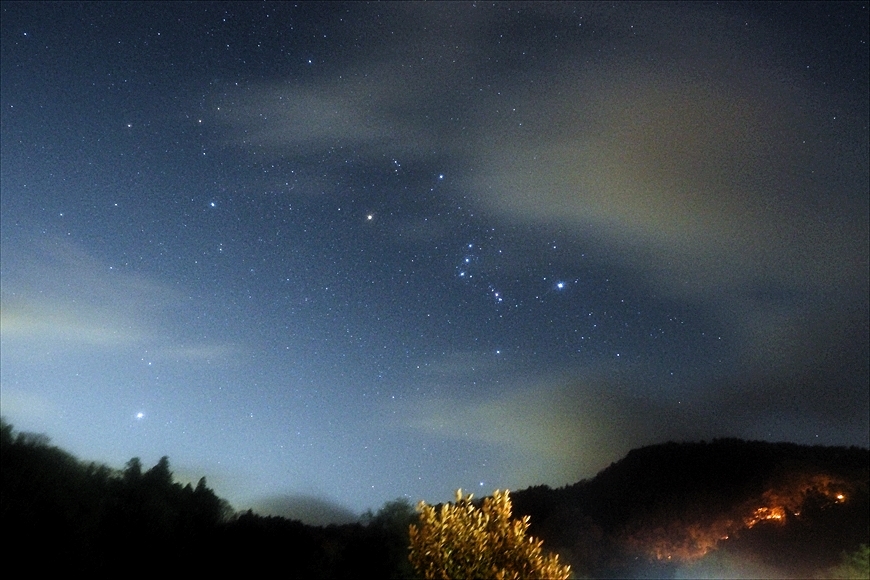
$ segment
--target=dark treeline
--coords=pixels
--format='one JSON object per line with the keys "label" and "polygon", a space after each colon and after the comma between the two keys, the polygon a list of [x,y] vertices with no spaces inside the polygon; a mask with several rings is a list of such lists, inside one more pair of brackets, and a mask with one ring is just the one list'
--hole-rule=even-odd
{"label": "dark treeline", "polygon": [[20,558],[30,572],[84,572],[101,576],[122,573],[206,573],[273,574],[279,571],[284,578],[313,578],[408,577],[412,572],[407,559],[407,528],[414,516],[411,504],[398,500],[387,504],[376,514],[368,514],[365,523],[317,527],[282,518],[260,516],[249,511],[237,514],[200,479],[196,487],[174,483],[166,456],[146,471],[137,457],[130,460],[122,471],[98,464],[83,462],[51,444],[46,436],[14,432],[11,425],[2,422],[0,511],[7,563]]}
{"label": "dark treeline", "polygon": [[[513,493],[514,516],[531,515],[531,534],[544,540],[545,549],[558,552],[579,577],[671,576],[688,561],[683,557],[712,533],[715,551],[765,561],[781,570],[804,576],[818,574],[867,542],[870,535],[870,503],[868,497],[870,453],[867,449],[818,447],[718,439],[711,443],[669,443],[635,450],[591,479],[556,490],[542,485]],[[19,433],[2,423],[2,490],[0,510],[6,559],[26,558],[29,571],[85,572],[101,575],[134,572],[276,574],[291,578],[404,578],[414,576],[407,558],[408,526],[416,517],[410,503],[397,499],[355,524],[318,527],[283,518],[260,516],[249,511],[236,513],[201,480],[195,487],[174,482],[167,457],[146,470],[135,457],[121,471],[82,461],[51,445],[45,436]],[[781,521],[749,526],[739,525],[754,509],[781,503],[790,511]],[[833,493],[848,494],[842,503]]]}

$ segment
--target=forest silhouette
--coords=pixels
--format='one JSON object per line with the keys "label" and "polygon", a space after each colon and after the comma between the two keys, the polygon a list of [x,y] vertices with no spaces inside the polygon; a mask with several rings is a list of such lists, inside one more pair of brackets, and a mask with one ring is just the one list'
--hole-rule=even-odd
{"label": "forest silhouette", "polygon": [[[786,576],[823,577],[846,564],[861,567],[870,541],[870,449],[809,446],[724,439],[706,443],[669,443],[637,449],[588,480],[558,489],[538,486],[510,493],[515,517],[530,516],[529,533],[542,540],[545,551],[559,554],[577,577],[676,577],[711,561],[747,560]],[[80,460],[51,444],[47,436],[15,432],[11,425],[2,421],[2,492],[0,506],[6,551],[12,560],[37,553],[25,563],[27,572],[82,572],[101,575],[134,572],[275,574],[291,578],[405,578],[415,576],[408,560],[408,527],[419,520],[410,503],[401,499],[386,503],[377,513],[366,512],[358,523],[322,526],[247,511],[237,512],[209,488],[204,477],[194,486],[175,483],[167,456],[148,469],[135,457],[120,470]]]}

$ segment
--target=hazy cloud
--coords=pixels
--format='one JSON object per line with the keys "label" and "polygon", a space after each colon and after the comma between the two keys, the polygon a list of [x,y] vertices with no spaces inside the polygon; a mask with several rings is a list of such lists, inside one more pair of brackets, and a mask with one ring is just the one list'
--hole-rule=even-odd
{"label": "hazy cloud", "polygon": [[293,494],[265,498],[255,503],[251,508],[257,513],[264,515],[278,516],[303,522],[310,525],[323,526],[330,524],[345,524],[355,522],[359,519],[359,515],[339,504],[324,498],[313,496]]}
{"label": "hazy cloud", "polygon": [[185,342],[167,330],[172,316],[189,309],[184,296],[178,290],[145,275],[113,267],[92,256],[73,242],[54,239],[10,252],[16,260],[4,259],[4,273],[1,310],[3,343],[6,348],[37,344],[50,348],[61,344],[63,348],[92,347],[115,349],[133,347],[150,348],[153,354],[178,359],[199,360],[228,358],[234,349],[229,345]]}
{"label": "hazy cloud", "polygon": [[487,396],[471,392],[464,401],[454,396],[416,400],[402,413],[409,418],[407,427],[436,437],[490,444],[502,449],[513,462],[512,474],[517,478],[513,485],[532,485],[547,472],[554,485],[567,484],[592,475],[633,447],[658,441],[692,439],[705,430],[697,424],[688,405],[682,411],[678,405],[666,405],[656,401],[631,395],[625,385],[600,376],[578,374],[572,375],[519,379]]}

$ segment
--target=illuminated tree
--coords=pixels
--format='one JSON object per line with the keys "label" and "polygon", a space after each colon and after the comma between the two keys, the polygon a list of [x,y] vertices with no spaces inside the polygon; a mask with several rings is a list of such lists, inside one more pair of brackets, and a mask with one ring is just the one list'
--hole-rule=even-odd
{"label": "illuminated tree", "polygon": [[457,490],[455,503],[442,505],[439,511],[423,502],[418,503],[419,525],[410,525],[410,548],[409,559],[420,575],[427,579],[476,579],[485,580],[550,579],[566,580],[570,574],[570,566],[559,565],[558,555],[542,553],[542,541],[526,535],[529,524],[529,516],[518,520],[512,519],[509,492],[495,491],[492,497],[484,499],[480,508],[471,503],[471,495],[463,496],[461,490]]}

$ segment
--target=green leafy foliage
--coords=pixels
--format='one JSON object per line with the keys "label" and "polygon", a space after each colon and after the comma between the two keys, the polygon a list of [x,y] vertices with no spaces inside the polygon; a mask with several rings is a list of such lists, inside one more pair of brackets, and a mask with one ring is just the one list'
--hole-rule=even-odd
{"label": "green leafy foliage", "polygon": [[428,579],[517,579],[521,578],[568,579],[571,567],[560,565],[558,555],[542,553],[542,541],[526,535],[529,524],[529,516],[517,520],[511,518],[511,503],[508,491],[496,491],[492,497],[485,498],[479,508],[473,504],[471,495],[463,496],[461,490],[457,490],[455,503],[442,505],[439,511],[421,501],[418,507],[420,513],[419,524],[410,526],[410,559],[419,574]]}

